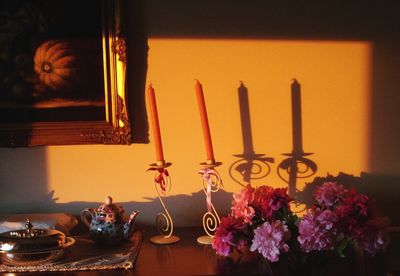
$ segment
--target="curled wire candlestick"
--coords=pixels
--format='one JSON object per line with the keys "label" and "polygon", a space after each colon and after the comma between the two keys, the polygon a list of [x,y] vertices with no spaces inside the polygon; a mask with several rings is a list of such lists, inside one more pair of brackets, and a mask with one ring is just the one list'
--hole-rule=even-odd
{"label": "curled wire candlestick", "polygon": [[211,169],[207,169],[202,171],[203,178],[203,190],[206,196],[207,200],[207,207],[208,211],[203,215],[203,226],[206,233],[210,236],[214,236],[214,232],[215,232],[217,227],[220,222],[220,219],[213,204],[211,200],[211,193],[216,192],[219,190],[222,184],[221,179],[219,175],[215,170]]}
{"label": "curled wire candlestick", "polygon": [[207,212],[203,216],[203,229],[207,235],[199,237],[197,241],[202,244],[211,244],[213,240],[215,232],[220,222],[220,218],[212,202],[211,196],[213,192],[217,192],[222,186],[222,181],[220,176],[218,172],[213,168],[218,164],[214,164],[206,167],[200,170],[199,172],[202,176],[202,187],[206,197],[207,208]]}
{"label": "curled wire candlestick", "polygon": [[159,212],[156,217],[156,225],[157,229],[161,235],[152,237],[150,241],[157,244],[169,244],[174,243],[180,240],[180,238],[172,235],[173,233],[173,221],[164,202],[163,203],[162,197],[166,196],[168,192],[171,188],[171,181],[168,170],[164,168],[171,164],[167,165],[159,166],[155,168],[150,168],[150,170],[155,170],[154,181],[155,188],[160,202],[163,208],[163,212]]}
{"label": "curled wire candlestick", "polygon": [[159,199],[164,211],[157,214],[156,221],[156,225],[159,232],[161,234],[166,238],[168,238],[172,235],[173,231],[173,222],[171,217],[162,199],[162,196],[165,196],[168,191],[170,190],[171,182],[168,171],[165,169],[160,169],[155,172],[154,180],[155,188]]}

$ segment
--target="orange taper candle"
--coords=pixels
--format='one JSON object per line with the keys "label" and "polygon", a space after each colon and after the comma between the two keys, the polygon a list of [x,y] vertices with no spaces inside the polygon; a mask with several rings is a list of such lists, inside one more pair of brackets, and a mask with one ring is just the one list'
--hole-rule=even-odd
{"label": "orange taper candle", "polygon": [[209,125],[205,103],[203,91],[201,83],[197,80],[196,79],[195,88],[200,114],[203,132],[206,150],[207,158],[207,163],[213,163],[215,162],[213,150],[211,137]]}
{"label": "orange taper candle", "polygon": [[148,90],[148,95],[150,110],[151,115],[152,119],[153,133],[156,151],[157,164],[158,163],[163,163],[164,161],[163,151],[160,130],[157,108],[154,89],[153,89],[152,85],[149,85]]}

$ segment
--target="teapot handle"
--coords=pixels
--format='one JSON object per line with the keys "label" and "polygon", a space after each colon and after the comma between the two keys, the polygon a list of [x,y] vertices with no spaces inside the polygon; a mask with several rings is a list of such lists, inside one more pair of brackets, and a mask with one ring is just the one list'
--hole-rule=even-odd
{"label": "teapot handle", "polygon": [[[89,228],[90,227],[90,223],[95,215],[95,210],[92,208],[85,208],[81,213],[81,219],[84,224]],[[88,217],[90,217],[90,220],[88,220]]]}

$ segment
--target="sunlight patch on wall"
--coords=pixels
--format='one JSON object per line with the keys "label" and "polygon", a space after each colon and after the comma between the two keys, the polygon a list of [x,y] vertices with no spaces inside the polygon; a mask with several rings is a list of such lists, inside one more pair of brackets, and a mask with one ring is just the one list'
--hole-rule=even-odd
{"label": "sunlight patch on wall", "polygon": [[235,160],[232,154],[239,154],[243,151],[238,94],[239,81],[243,81],[248,90],[253,143],[256,153],[263,153],[276,159],[272,174],[261,182],[277,185],[284,185],[276,178],[275,167],[283,158],[281,154],[291,151],[291,123],[290,84],[294,77],[302,84],[303,131],[304,151],[316,153],[311,157],[319,167],[318,175],[335,174],[341,171],[356,174],[368,169],[368,130],[369,118],[368,109],[370,89],[370,44],[361,42],[237,40],[188,40],[154,39],[149,42],[149,66],[148,77],[153,83],[159,96],[160,114],[166,114],[160,119],[167,125],[163,131],[170,152],[170,156],[177,160],[191,159],[195,154],[198,162],[205,159],[198,113],[193,90],[194,78],[199,79],[203,84],[215,150],[216,158],[224,162],[223,169],[226,181],[230,184],[227,169]]}
{"label": "sunlight patch on wall", "polygon": [[[315,153],[309,157],[318,165],[317,176],[324,176],[328,173],[336,174],[340,171],[357,175],[362,171],[368,171],[369,145],[369,134],[370,65],[371,45],[366,42],[242,40],[196,39],[149,39],[147,84],[152,83],[156,92],[165,159],[173,164],[170,170],[173,183],[171,195],[195,193],[201,189],[201,179],[198,173],[199,163],[205,161],[205,151],[194,87],[194,79],[199,79],[203,86],[216,159],[224,164],[218,168],[222,176],[226,191],[235,192],[241,188],[231,177],[228,169],[239,159],[233,155],[243,153],[243,147],[240,111],[238,97],[238,90],[241,80],[248,89],[252,144],[255,152],[275,159],[269,177],[253,182],[254,185],[269,184],[279,188],[286,185],[276,174],[277,165],[285,158],[281,155],[292,150],[290,85],[294,77],[301,83],[302,102],[303,142],[304,151]],[[110,190],[119,201],[147,201],[146,197],[156,197],[151,173],[146,172],[147,165],[155,161],[155,151],[150,127],[150,144],[133,145],[129,147],[113,146],[84,146],[86,152],[91,152],[90,158],[82,156],[77,159],[82,147],[48,147],[49,183],[62,203],[76,200],[95,201],[102,200]],[[78,187],[81,194],[76,193]]]}

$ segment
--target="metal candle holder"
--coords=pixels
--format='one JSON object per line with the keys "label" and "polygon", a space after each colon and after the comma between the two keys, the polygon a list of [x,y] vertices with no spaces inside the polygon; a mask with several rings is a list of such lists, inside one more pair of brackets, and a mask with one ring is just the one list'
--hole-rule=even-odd
{"label": "metal candle holder", "polygon": [[165,169],[173,164],[167,163],[163,161],[157,161],[157,163],[150,164],[149,170],[155,170],[154,183],[157,194],[164,211],[157,214],[156,219],[156,225],[160,235],[154,236],[150,238],[150,242],[157,244],[170,244],[178,242],[180,239],[179,237],[172,235],[173,231],[173,222],[171,217],[162,199],[167,193],[171,188],[171,180],[167,169]]}
{"label": "metal candle holder", "polygon": [[207,160],[207,162],[201,163],[202,168],[199,173],[202,175],[202,187],[206,197],[207,205],[207,212],[203,216],[203,228],[206,234],[197,238],[197,242],[201,244],[212,244],[215,235],[214,234],[220,222],[220,218],[211,200],[211,193],[216,192],[222,187],[222,182],[221,178],[219,174],[214,168],[222,164],[221,162],[216,162],[213,160]]}

